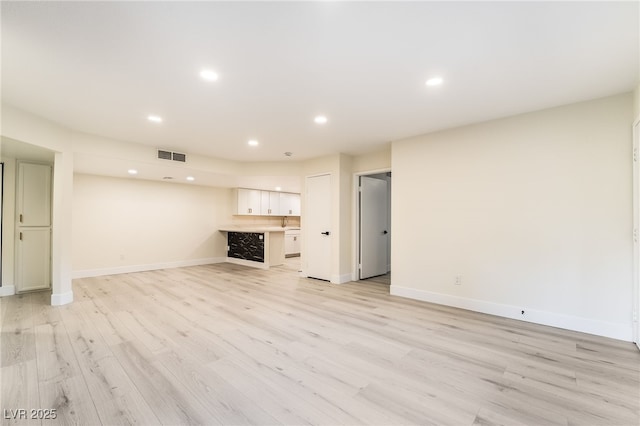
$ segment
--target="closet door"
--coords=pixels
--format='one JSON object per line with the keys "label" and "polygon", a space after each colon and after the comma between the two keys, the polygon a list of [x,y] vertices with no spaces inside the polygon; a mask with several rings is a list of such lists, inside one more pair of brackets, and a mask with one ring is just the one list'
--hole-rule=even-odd
{"label": "closet door", "polygon": [[19,233],[18,238],[19,238],[17,255],[18,269],[17,273],[18,281],[17,291],[23,292],[50,288],[51,276],[51,254],[50,250],[51,244],[51,229],[44,227],[40,228],[23,228]]}
{"label": "closet door", "polygon": [[19,226],[32,227],[51,226],[51,179],[52,171],[51,166],[47,165],[26,163],[19,163],[18,192],[18,216]]}
{"label": "closet door", "polygon": [[26,163],[20,162],[18,168],[16,226],[16,290],[20,292],[50,288],[51,280],[51,182],[52,170],[51,165]]}

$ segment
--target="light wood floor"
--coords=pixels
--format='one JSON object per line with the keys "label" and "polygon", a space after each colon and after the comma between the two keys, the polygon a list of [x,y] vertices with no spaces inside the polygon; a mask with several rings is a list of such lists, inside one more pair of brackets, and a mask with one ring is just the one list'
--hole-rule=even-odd
{"label": "light wood floor", "polygon": [[[396,425],[400,424],[441,425],[503,424],[510,425],[638,425],[640,404],[640,353],[633,344],[389,296],[388,285],[366,281],[336,286],[319,281],[299,278],[295,263],[265,271],[229,264],[203,266],[74,280],[74,304],[51,308],[46,292],[1,298],[1,408],[7,410],[40,408],[57,410],[57,424],[233,424]],[[3,418],[3,424],[15,423]]]}
{"label": "light wood floor", "polygon": [[369,282],[374,283],[383,284],[390,287],[391,273],[387,273],[387,274],[376,276],[362,280],[364,282]]}

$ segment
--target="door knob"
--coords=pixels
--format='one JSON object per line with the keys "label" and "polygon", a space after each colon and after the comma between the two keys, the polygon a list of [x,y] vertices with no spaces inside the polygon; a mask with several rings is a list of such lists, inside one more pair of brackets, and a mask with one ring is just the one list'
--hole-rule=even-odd
{"label": "door knob", "polygon": [[327,235],[330,235],[330,232],[328,231],[324,231],[326,232],[321,232],[321,234],[329,236]]}
{"label": "door knob", "polygon": [[384,229],[383,234],[387,235],[385,234],[388,234],[388,232],[389,231],[385,230]]}

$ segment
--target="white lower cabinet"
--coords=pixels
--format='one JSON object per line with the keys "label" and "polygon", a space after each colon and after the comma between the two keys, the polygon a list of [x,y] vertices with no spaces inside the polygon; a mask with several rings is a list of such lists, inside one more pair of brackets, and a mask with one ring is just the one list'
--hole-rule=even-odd
{"label": "white lower cabinet", "polygon": [[286,230],[285,233],[285,256],[292,257],[300,254],[300,250],[301,246],[300,241],[300,230]]}
{"label": "white lower cabinet", "polygon": [[51,253],[50,249],[51,245],[51,232],[49,228],[20,228],[17,243],[18,248],[17,265],[17,280],[18,286],[17,290],[21,292],[44,289],[50,288],[51,280]]}

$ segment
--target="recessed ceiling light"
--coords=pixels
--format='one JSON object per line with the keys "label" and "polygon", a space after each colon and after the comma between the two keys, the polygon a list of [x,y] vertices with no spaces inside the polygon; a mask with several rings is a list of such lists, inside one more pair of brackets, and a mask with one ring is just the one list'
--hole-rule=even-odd
{"label": "recessed ceiling light", "polygon": [[314,118],[314,122],[318,124],[323,124],[327,123],[328,120],[326,116],[319,115]]}
{"label": "recessed ceiling light", "polygon": [[259,145],[259,142],[256,140],[249,140],[248,143],[248,145],[254,147]]}
{"label": "recessed ceiling light", "polygon": [[433,77],[429,79],[428,79],[425,84],[428,86],[437,86],[442,84],[443,82],[443,78],[439,77]]}
{"label": "recessed ceiling light", "polygon": [[129,169],[128,172],[131,175],[135,175],[139,172],[137,170],[133,169]]}
{"label": "recessed ceiling light", "polygon": [[147,118],[149,121],[157,123],[161,123],[163,121],[162,117],[155,115],[149,115]]}
{"label": "recessed ceiling light", "polygon": [[217,73],[211,70],[207,69],[203,69],[200,73],[201,78],[208,81],[214,81],[218,80],[218,76],[219,77]]}
{"label": "recessed ceiling light", "polygon": [[172,180],[175,178],[171,176],[165,176],[161,179],[166,180]]}
{"label": "recessed ceiling light", "polygon": [[288,152],[284,152],[284,155],[288,157],[290,157],[294,154],[292,152],[286,151]]}
{"label": "recessed ceiling light", "polygon": [[278,186],[276,187],[275,188],[276,191],[280,191],[283,189],[279,186]]}
{"label": "recessed ceiling light", "polygon": [[186,179],[188,181],[193,181],[196,179],[192,176],[187,176]]}

